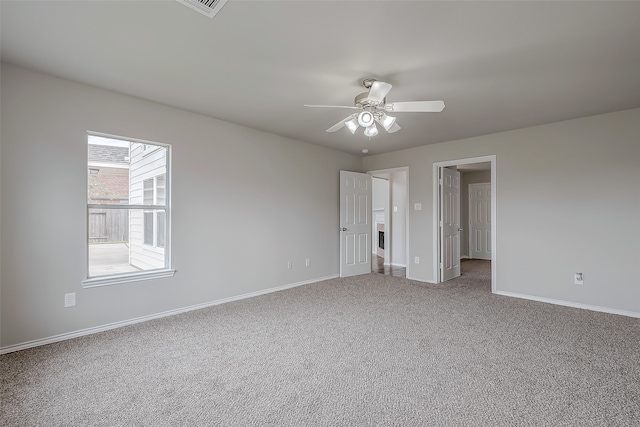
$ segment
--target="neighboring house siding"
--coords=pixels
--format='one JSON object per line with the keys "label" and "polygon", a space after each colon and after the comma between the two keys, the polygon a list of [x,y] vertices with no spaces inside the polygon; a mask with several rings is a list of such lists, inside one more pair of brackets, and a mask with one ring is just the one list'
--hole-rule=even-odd
{"label": "neighboring house siding", "polygon": [[[166,174],[166,148],[145,151],[144,144],[131,143],[130,182],[130,204],[144,204],[143,184],[145,180]],[[163,248],[150,245],[144,243],[144,231],[145,223],[143,210],[132,210],[130,214],[130,264],[144,270],[165,267],[164,259],[165,253]]]}

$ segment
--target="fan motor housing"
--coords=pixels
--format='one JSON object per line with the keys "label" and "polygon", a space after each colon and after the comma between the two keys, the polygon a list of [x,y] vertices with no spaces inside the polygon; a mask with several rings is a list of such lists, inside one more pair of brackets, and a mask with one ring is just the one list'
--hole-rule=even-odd
{"label": "fan motor housing", "polygon": [[370,107],[376,107],[380,105],[384,105],[386,102],[386,98],[385,98],[379,103],[375,103],[369,102],[367,98],[368,98],[369,92],[364,92],[359,94],[354,98],[354,102],[355,106],[363,108]]}

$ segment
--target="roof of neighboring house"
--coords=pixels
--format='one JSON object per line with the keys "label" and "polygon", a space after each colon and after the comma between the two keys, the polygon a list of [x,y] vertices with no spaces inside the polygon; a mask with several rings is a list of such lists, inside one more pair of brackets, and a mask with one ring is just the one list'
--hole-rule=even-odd
{"label": "roof of neighboring house", "polygon": [[88,144],[88,162],[115,163],[129,164],[129,147],[124,147],[110,146],[104,145]]}

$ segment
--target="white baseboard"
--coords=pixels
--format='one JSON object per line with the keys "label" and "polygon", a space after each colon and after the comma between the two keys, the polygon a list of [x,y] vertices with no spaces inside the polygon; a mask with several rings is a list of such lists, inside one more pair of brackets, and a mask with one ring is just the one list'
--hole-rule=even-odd
{"label": "white baseboard", "polygon": [[585,304],[553,299],[522,294],[502,291],[493,292],[498,295],[511,297],[530,300],[557,305],[569,307],[589,310],[593,311],[619,315],[636,318],[640,318],[640,313],[636,312],[608,308],[606,307],[596,306]]}
{"label": "white baseboard", "polygon": [[319,282],[340,277],[337,275],[323,277],[262,290],[190,306],[126,320],[80,330],[8,346],[0,347],[0,354],[4,354],[48,344],[97,333],[121,327],[135,324],[204,308],[275,292],[300,286]]}
{"label": "white baseboard", "polygon": [[408,277],[407,275],[406,279],[410,280],[417,281],[430,284],[436,284],[435,282],[427,280],[417,278],[413,277]]}

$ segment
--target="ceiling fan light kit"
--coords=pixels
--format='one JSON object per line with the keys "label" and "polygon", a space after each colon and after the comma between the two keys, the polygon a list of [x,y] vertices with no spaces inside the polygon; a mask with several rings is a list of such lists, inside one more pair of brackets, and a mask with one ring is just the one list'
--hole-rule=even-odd
{"label": "ceiling fan light kit", "polygon": [[358,121],[359,125],[366,128],[372,125],[374,120],[373,114],[368,111],[362,111],[358,116]]}
{"label": "ceiling fan light kit", "polygon": [[389,133],[395,133],[402,128],[396,123],[396,117],[389,116],[387,112],[441,112],[445,106],[443,101],[411,101],[387,103],[386,96],[392,88],[391,84],[370,78],[362,80],[363,86],[370,91],[356,95],[353,106],[317,105],[304,104],[306,107],[327,108],[336,108],[357,109],[363,111],[350,115],[325,131],[330,132],[335,132],[345,126],[353,135],[359,127],[363,127],[365,136],[371,137],[378,134],[378,130],[375,124],[376,122]]}
{"label": "ceiling fan light kit", "polygon": [[389,116],[385,113],[381,113],[379,119],[377,120],[380,125],[384,127],[387,132],[388,132],[395,122],[397,118]]}
{"label": "ceiling fan light kit", "polygon": [[378,133],[377,127],[376,127],[375,123],[372,123],[371,125],[365,128],[364,132],[365,136],[372,137],[377,135]]}
{"label": "ceiling fan light kit", "polygon": [[352,134],[356,134],[355,133],[359,126],[358,121],[356,117],[353,118],[345,122],[345,124],[349,131],[351,131]]}

